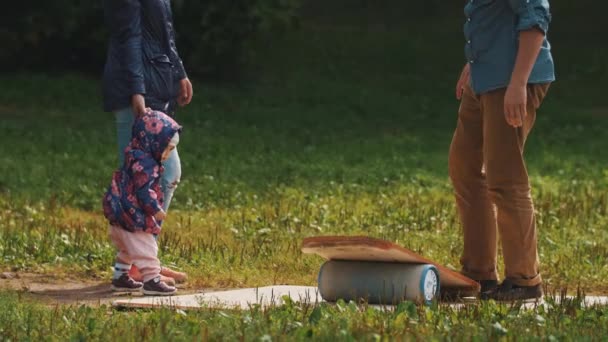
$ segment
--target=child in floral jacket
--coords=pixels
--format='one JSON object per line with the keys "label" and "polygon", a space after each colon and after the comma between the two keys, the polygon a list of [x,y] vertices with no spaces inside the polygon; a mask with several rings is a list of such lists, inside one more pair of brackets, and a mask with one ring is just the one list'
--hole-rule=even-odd
{"label": "child in floral jacket", "polygon": [[[134,120],[132,140],[125,152],[125,161],[121,169],[114,172],[111,183],[103,199],[104,214],[110,223],[110,238],[117,248],[116,267],[112,281],[112,290],[122,292],[130,292],[142,289],[145,295],[173,295],[176,291],[175,287],[167,285],[160,277],[161,267],[157,256],[158,250],[156,237],[161,231],[161,226],[166,214],[162,208],[163,196],[160,186],[160,176],[163,171],[162,162],[178,144],[181,126],[166,114],[158,111],[150,111]],[[134,280],[128,275],[132,264],[136,266],[143,275],[143,283]]]}

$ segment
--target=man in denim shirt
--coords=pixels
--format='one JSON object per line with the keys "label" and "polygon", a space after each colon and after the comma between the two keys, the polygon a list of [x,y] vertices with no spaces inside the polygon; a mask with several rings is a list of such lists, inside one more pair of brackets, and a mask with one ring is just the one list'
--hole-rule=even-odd
{"label": "man in denim shirt", "polygon": [[[456,87],[456,97],[461,100],[457,125],[450,148],[449,169],[464,234],[464,251],[461,259],[462,273],[481,283],[481,299],[512,300],[542,298],[541,280],[537,250],[537,235],[529,182],[523,154],[525,141],[534,123],[537,111],[554,77],[553,61],[546,36],[551,18],[548,0],[468,0],[465,9],[466,21],[464,26],[466,63]],[[505,266],[505,280],[498,287],[497,262],[497,232],[500,232]]]}

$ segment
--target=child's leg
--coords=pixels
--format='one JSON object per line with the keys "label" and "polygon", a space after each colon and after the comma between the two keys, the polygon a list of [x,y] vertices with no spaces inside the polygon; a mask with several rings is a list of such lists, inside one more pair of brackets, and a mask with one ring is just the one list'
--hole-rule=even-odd
{"label": "child's leg", "polygon": [[118,227],[110,226],[109,231],[109,235],[111,240],[114,244],[118,251],[115,260],[114,272],[113,279],[118,279],[123,274],[127,274],[131,267],[132,261],[130,256],[129,256],[127,248],[123,241],[122,229]]}
{"label": "child's leg", "polygon": [[131,292],[139,290],[143,287],[143,283],[135,281],[129,277],[128,273],[131,267],[131,258],[128,251],[128,246],[125,242],[125,233],[129,233],[118,227],[111,226],[109,232],[110,238],[118,249],[115,266],[114,267],[114,273],[112,279],[112,290],[116,292]]}
{"label": "child's leg", "polygon": [[160,262],[157,256],[158,248],[154,235],[139,231],[138,232],[130,233],[125,242],[129,251],[131,257],[135,266],[138,268],[142,275],[142,280],[146,282],[159,276],[161,271]]}
{"label": "child's leg", "polygon": [[160,262],[157,257],[158,249],[157,243],[155,237],[151,234],[140,232],[130,234],[128,245],[129,253],[134,263],[140,271],[144,282],[143,291],[145,295],[171,295],[175,293],[176,289],[162,281],[160,273],[161,271]]}

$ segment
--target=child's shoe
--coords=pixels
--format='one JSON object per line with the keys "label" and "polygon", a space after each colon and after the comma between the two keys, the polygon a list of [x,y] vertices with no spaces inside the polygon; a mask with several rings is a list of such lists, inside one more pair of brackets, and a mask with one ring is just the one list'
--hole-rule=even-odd
{"label": "child's shoe", "polygon": [[[143,276],[136,266],[134,264],[129,271],[129,276],[135,280],[136,281],[143,282]],[[160,280],[170,286],[175,286],[176,280],[169,276],[166,276],[162,274],[164,268],[161,268],[161,278]]]}
{"label": "child's shoe", "polygon": [[138,282],[133,279],[127,274],[122,274],[118,279],[112,279],[111,290],[114,292],[122,293],[126,293],[135,292],[141,290],[144,283]]}
{"label": "child's shoe", "polygon": [[143,295],[166,296],[170,296],[176,293],[176,288],[172,286],[167,285],[165,282],[161,281],[161,277],[158,276],[144,283],[143,288]]}
{"label": "child's shoe", "polygon": [[[184,283],[187,279],[188,277],[186,273],[173,270],[167,267],[161,267],[161,271],[160,274],[167,277],[172,278],[175,282],[180,283]],[[175,284],[171,284],[169,285],[173,285]],[[162,277],[161,280],[162,282]]]}

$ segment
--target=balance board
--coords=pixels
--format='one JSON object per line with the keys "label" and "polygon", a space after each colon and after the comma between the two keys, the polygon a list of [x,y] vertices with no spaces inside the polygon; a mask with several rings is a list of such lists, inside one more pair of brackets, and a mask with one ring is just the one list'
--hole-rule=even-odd
{"label": "balance board", "polygon": [[320,295],[327,301],[334,301],[340,298],[345,300],[362,299],[367,300],[372,304],[393,304],[397,301],[408,300],[428,303],[437,297],[441,288],[454,288],[465,291],[479,291],[479,285],[476,281],[431,260],[427,259],[408,249],[387,241],[363,236],[322,236],[303,239],[302,252],[308,254],[317,254],[328,261],[321,267],[318,278]]}

